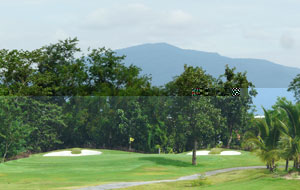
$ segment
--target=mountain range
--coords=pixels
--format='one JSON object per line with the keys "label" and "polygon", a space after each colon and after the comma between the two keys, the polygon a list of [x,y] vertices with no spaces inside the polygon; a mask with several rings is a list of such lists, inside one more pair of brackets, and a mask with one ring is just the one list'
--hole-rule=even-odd
{"label": "mountain range", "polygon": [[267,60],[246,58],[232,58],[213,53],[201,51],[182,49],[166,43],[157,43],[153,44],[144,44],[116,50],[117,55],[125,55],[126,57],[124,61],[127,66],[131,64],[135,65],[142,69],[141,75],[142,74],[152,75],[152,84],[158,86],[164,85],[172,80],[176,76],[180,75],[184,69],[184,64],[202,67],[209,74],[216,78],[225,72],[225,65],[228,64],[230,68],[236,67],[236,71],[241,72],[246,71],[248,80],[252,82],[256,87],[258,94],[253,100],[253,102],[256,107],[256,114],[263,114],[262,106],[269,110],[276,101],[277,97],[285,97],[289,100],[294,102],[293,94],[291,92],[287,92],[287,88],[295,76],[300,73],[300,68],[289,67],[274,63]]}
{"label": "mountain range", "polygon": [[262,59],[238,58],[232,58],[220,55],[217,53],[212,53],[208,52],[184,49],[179,48],[166,43],[156,43],[154,44],[146,44],[115,50],[118,55],[126,55],[125,62],[126,65],[134,64],[142,69],[142,74],[151,74],[153,84],[158,86],[163,85],[172,80],[174,76],[180,75],[183,71],[184,64],[202,67],[209,74],[217,78],[219,75],[224,74],[226,63],[231,67],[236,67],[236,71],[241,72],[247,71],[247,76],[248,80],[254,83],[257,88],[287,88],[290,83],[295,76],[300,73],[300,68],[294,68],[281,65]]}

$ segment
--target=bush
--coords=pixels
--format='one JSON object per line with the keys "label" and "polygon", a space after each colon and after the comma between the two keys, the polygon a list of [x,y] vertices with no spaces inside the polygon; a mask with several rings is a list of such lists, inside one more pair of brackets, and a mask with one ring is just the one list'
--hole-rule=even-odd
{"label": "bush", "polygon": [[199,179],[195,180],[192,181],[190,187],[195,187],[208,185],[212,184],[203,176],[200,176]]}
{"label": "bush", "polygon": [[219,154],[224,150],[220,148],[214,148],[210,150],[212,151],[209,152],[209,154]]}
{"label": "bush", "polygon": [[71,151],[72,154],[81,154],[81,149],[77,148],[73,148]]}
{"label": "bush", "polygon": [[222,148],[223,146],[223,142],[221,140],[216,146],[216,148]]}

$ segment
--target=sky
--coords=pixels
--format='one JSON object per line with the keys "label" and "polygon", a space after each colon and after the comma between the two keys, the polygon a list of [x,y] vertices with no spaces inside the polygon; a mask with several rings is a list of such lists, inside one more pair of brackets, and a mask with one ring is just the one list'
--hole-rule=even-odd
{"label": "sky", "polygon": [[26,49],[30,50],[71,37],[77,37],[80,41],[79,46],[84,50],[90,47],[94,48],[103,47],[114,49],[124,48],[145,43],[165,42],[186,49],[191,49],[210,52],[216,52],[222,55],[237,58],[260,58],[269,60],[282,65],[300,68],[300,0],[171,0],[50,0],[0,0],[0,49]]}

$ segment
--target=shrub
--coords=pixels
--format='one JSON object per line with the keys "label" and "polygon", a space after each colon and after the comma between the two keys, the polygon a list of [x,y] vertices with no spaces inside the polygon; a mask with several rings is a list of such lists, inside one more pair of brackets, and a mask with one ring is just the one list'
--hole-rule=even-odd
{"label": "shrub", "polygon": [[71,151],[72,154],[81,154],[81,149],[77,148],[73,148]]}
{"label": "shrub", "polygon": [[220,148],[214,148],[210,150],[212,151],[209,152],[209,154],[219,154],[224,150]]}
{"label": "shrub", "polygon": [[222,148],[223,147],[223,143],[224,142],[220,141],[219,142],[216,146],[216,148]]}
{"label": "shrub", "polygon": [[195,180],[194,180],[191,182],[190,187],[194,187],[201,186],[210,185],[211,183],[203,176],[199,176],[199,179]]}

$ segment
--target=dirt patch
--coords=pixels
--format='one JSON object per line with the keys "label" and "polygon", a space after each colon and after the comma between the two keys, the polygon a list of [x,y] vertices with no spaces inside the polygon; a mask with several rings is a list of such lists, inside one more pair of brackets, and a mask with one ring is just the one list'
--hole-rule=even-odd
{"label": "dirt patch", "polygon": [[284,179],[291,180],[300,180],[300,176],[298,172],[295,172],[288,174],[283,177]]}
{"label": "dirt patch", "polygon": [[29,152],[24,152],[12,157],[6,159],[6,161],[8,161],[20,159],[30,157],[31,153],[32,152],[27,151]]}

